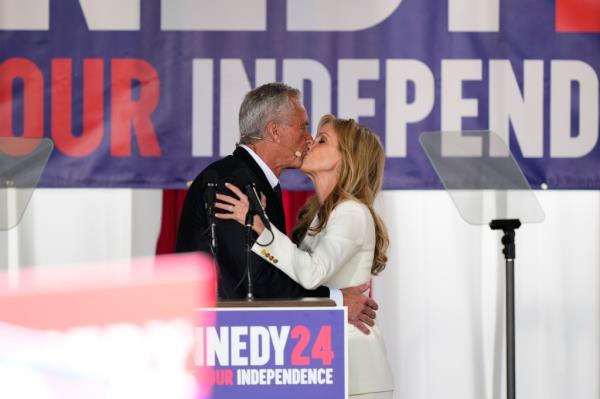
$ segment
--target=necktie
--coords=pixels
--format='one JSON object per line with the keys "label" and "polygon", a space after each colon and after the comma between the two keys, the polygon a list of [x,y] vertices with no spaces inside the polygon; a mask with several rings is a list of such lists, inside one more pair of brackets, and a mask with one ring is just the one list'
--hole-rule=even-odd
{"label": "necktie", "polygon": [[281,188],[280,184],[277,184],[273,189],[275,197],[277,201],[277,205],[274,207],[278,214],[277,216],[278,222],[274,224],[283,232],[285,233],[285,214],[283,204]]}
{"label": "necktie", "polygon": [[281,200],[282,196],[281,188],[280,184],[277,184],[273,189],[275,194],[279,200],[280,198]]}

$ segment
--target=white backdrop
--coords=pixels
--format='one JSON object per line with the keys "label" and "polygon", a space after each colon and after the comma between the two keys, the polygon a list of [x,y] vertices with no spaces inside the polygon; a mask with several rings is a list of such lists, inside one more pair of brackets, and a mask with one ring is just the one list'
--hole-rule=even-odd
{"label": "white backdrop", "polygon": [[[396,380],[396,398],[408,399],[461,398],[470,399],[505,398],[504,258],[501,254],[500,234],[485,227],[472,226],[463,222],[447,194],[441,191],[397,191],[385,193],[380,199],[380,208],[388,221],[392,245],[389,264],[381,278],[375,280],[375,296],[382,308],[380,316]],[[545,223],[524,225],[516,232],[516,359],[517,397],[547,399],[596,399],[600,397],[600,192],[538,191],[537,196],[546,213]]]}
{"label": "white backdrop", "polygon": [[[388,225],[391,241],[389,266],[374,283],[375,296],[381,307],[378,316],[384,335],[396,381],[395,397],[399,399],[497,399],[505,397],[504,312],[504,262],[499,244],[501,233],[463,222],[447,194],[441,191],[386,191],[378,198],[378,207]],[[516,277],[517,393],[520,398],[559,399],[600,399],[600,191],[536,191],[546,215],[545,223],[521,226],[516,235]],[[20,226],[8,232],[0,232],[0,267],[14,272],[20,267],[113,260],[153,254],[160,226],[161,194],[160,190],[39,189],[35,193]]]}

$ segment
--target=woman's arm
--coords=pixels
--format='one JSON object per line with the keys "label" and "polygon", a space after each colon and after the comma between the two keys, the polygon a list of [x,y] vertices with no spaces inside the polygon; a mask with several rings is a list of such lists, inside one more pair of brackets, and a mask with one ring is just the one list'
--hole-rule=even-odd
{"label": "woman's arm", "polygon": [[[370,214],[363,205],[354,201],[346,201],[336,206],[332,212],[325,228],[318,234],[319,240],[318,244],[311,253],[300,249],[283,233],[273,226],[271,231],[267,230],[256,215],[253,228],[259,235],[251,250],[282,271],[306,289],[313,289],[323,284],[355,255],[362,246]],[[231,213],[216,213],[216,217],[222,219],[233,219],[243,225],[248,207],[248,199],[238,188],[230,184],[225,185],[239,198],[235,198],[221,194],[216,195],[219,202],[214,206]]]}
{"label": "woman's arm", "polygon": [[[311,253],[300,249],[284,234],[274,228],[272,237],[270,231],[263,231],[252,248],[254,252],[282,271],[305,288],[310,289],[317,287],[325,282],[338,271],[359,251],[362,246],[369,217],[362,205],[353,201],[347,201],[338,205],[333,211],[325,229],[318,234],[319,238],[318,244]],[[269,245],[263,246],[259,245],[271,242]]]}

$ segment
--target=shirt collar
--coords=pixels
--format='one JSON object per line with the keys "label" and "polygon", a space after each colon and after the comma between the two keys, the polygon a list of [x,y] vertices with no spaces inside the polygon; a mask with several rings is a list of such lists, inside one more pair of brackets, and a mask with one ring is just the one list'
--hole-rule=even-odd
{"label": "shirt collar", "polygon": [[250,155],[262,170],[270,184],[273,189],[280,183],[277,177],[274,173],[262,159],[250,148],[243,144],[239,144],[239,148],[240,147],[244,148]]}

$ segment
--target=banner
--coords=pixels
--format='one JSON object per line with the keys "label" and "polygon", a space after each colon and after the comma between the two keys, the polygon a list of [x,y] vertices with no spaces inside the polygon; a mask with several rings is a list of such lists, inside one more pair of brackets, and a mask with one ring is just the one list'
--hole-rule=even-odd
{"label": "banner", "polygon": [[[49,137],[56,147],[40,183],[44,187],[148,187],[181,188],[211,162],[232,152],[238,137],[237,114],[243,95],[251,88],[270,81],[282,81],[301,89],[313,131],[322,113],[354,118],[376,130],[384,143],[387,158],[384,189],[441,188],[440,184],[417,141],[423,131],[492,130],[506,140],[533,188],[600,189],[599,103],[600,37],[600,2],[581,0],[279,0],[103,0],[0,0],[0,137]],[[310,189],[310,180],[296,172],[283,174],[284,189]]]}

